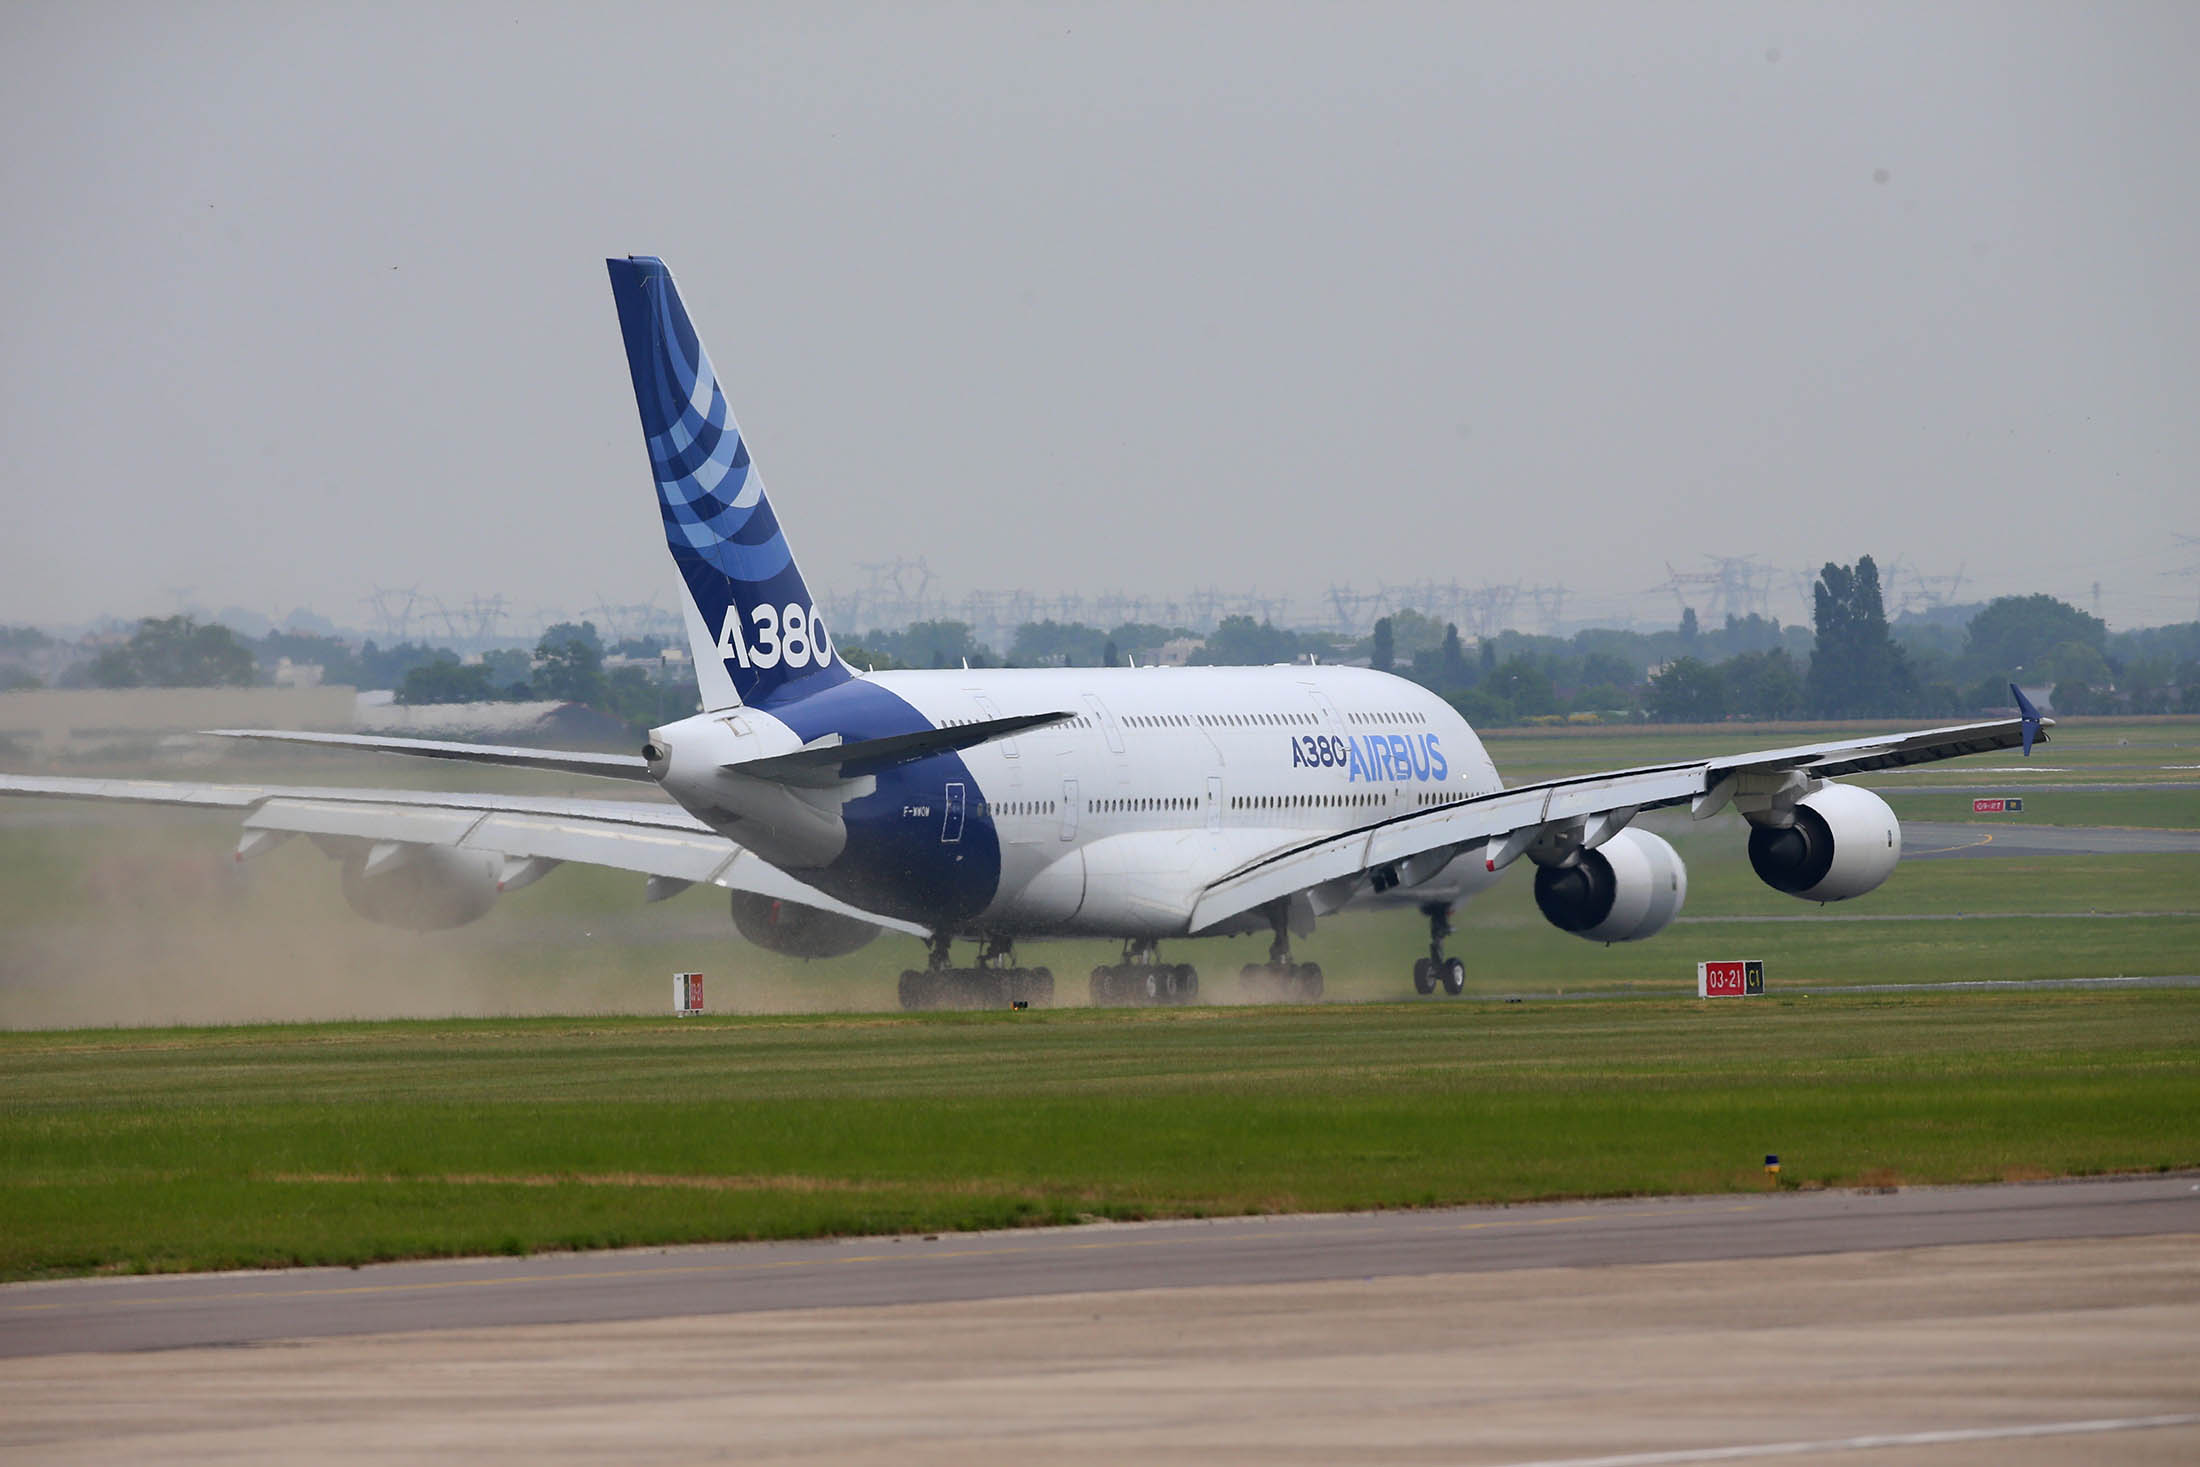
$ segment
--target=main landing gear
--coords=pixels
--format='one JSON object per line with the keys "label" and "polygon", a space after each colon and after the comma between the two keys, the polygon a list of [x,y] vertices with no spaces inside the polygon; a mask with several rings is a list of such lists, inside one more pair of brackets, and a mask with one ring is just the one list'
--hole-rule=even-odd
{"label": "main landing gear", "polygon": [[1446,957],[1443,952],[1443,940],[1455,930],[1449,925],[1450,905],[1431,901],[1420,908],[1430,923],[1430,948],[1428,957],[1416,959],[1413,972],[1414,988],[1419,995],[1430,995],[1440,983],[1446,995],[1456,997],[1463,992],[1465,977],[1464,963],[1457,956]]}
{"label": "main landing gear", "polygon": [[1248,997],[1256,1000],[1310,1002],[1320,999],[1323,992],[1323,975],[1318,963],[1295,964],[1291,961],[1287,906],[1279,902],[1270,912],[1274,933],[1268,962],[1264,965],[1248,964],[1240,970],[1240,988]]}
{"label": "main landing gear", "polygon": [[1046,967],[1025,969],[1014,965],[1012,942],[1002,939],[988,939],[975,968],[950,967],[950,936],[937,933],[928,940],[928,969],[903,971],[899,981],[899,1002],[904,1010],[1006,1008],[1020,1002],[1033,1007],[1050,1007],[1054,999],[1054,978]]}
{"label": "main landing gear", "polygon": [[1136,939],[1125,942],[1121,963],[1093,968],[1090,979],[1091,1002],[1095,1007],[1179,1005],[1196,1001],[1199,986],[1197,971],[1188,965],[1160,963],[1156,943],[1150,939]]}

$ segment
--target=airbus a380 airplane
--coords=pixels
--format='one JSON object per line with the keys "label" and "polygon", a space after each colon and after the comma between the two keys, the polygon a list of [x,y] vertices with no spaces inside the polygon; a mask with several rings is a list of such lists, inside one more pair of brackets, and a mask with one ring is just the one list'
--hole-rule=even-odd
{"label": "airbus a380 airplane", "polygon": [[[661,261],[643,256],[607,262],[668,543],[680,576],[703,713],[651,731],[640,757],[324,734],[231,730],[227,734],[653,782],[676,803],[0,776],[0,792],[237,808],[244,812],[240,859],[301,833],[339,861],[346,899],[369,919],[426,929],[461,925],[568,860],[646,873],[651,900],[704,881],[729,889],[736,926],[766,948],[813,957],[849,952],[887,929],[924,937],[930,965],[901,975],[904,1007],[1053,999],[1051,974],[1015,966],[1015,942],[1076,935],[1122,940],[1123,961],[1092,973],[1094,1002],[1184,1002],[1199,989],[1193,969],[1159,960],[1163,940],[1271,931],[1270,961],[1241,975],[1278,996],[1318,997],[1322,974],[1289,954],[1317,918],[1370,895],[1416,901],[1431,922],[1430,954],[1413,968],[1419,992],[1463,990],[1465,964],[1441,951],[1451,908],[1526,856],[1539,910],[1559,928],[1599,942],[1642,940],[1662,930],[1683,906],[1686,868],[1667,841],[1629,824],[1641,811],[1686,804],[1699,819],[1731,806],[1747,818],[1752,867],[1773,888],[1816,902],[1860,896],[1883,883],[1900,857],[1901,829],[1885,801],[1833,777],[2022,745],[2045,737],[2038,713],[2017,693],[2020,718],[1576,777],[1507,789],[1473,730],[1443,700],[1399,677],[1348,667],[977,670],[856,673],[842,659],[796,564],[699,338]],[[982,945],[974,967],[951,964],[956,939]]]}

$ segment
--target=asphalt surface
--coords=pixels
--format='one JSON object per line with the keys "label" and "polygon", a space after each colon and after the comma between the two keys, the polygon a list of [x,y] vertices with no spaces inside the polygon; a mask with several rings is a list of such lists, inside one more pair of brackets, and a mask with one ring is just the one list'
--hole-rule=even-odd
{"label": "asphalt surface", "polygon": [[2129,827],[2079,827],[2013,824],[1994,828],[1980,823],[1903,821],[1904,859],[1934,859],[2006,856],[2172,854],[2200,853],[2200,831]]}
{"label": "asphalt surface", "polygon": [[0,1357],[172,1349],[365,1334],[718,1316],[825,1307],[897,1305],[1223,1285],[1260,1285],[1496,1271],[1767,1258],[1968,1244],[2200,1233],[2200,1174],[2128,1179],[1875,1192],[1806,1192],[1353,1215],[1286,1216],[1006,1232],[383,1265],[373,1267],[33,1283],[0,1288]]}

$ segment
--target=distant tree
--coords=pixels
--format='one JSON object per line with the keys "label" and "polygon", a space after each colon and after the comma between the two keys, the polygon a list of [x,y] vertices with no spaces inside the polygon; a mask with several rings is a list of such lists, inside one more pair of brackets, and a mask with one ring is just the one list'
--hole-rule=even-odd
{"label": "distant tree", "polygon": [[1197,665],[1264,665],[1289,662],[1295,659],[1300,649],[1300,638],[1290,631],[1277,628],[1267,621],[1255,622],[1248,616],[1238,615],[1223,618],[1203,649],[1191,659]]}
{"label": "distant tree", "polygon": [[416,643],[402,643],[388,649],[379,648],[375,642],[367,640],[355,658],[356,677],[352,685],[364,688],[396,688],[401,686],[405,677],[413,667],[435,660],[443,650]]}
{"label": "distant tree", "polygon": [[1101,630],[1076,622],[1061,623],[1050,620],[1025,623],[1019,627],[1008,655],[1013,664],[1029,666],[1055,663],[1074,665],[1079,662],[1089,665],[1099,662],[1107,637]]}
{"label": "distant tree", "polygon": [[513,648],[493,650],[483,654],[482,663],[487,672],[488,681],[496,697],[530,697],[533,659],[527,651]]}
{"label": "distant tree", "polygon": [[1470,724],[1482,727],[1500,726],[1516,722],[1519,716],[1508,699],[1493,694],[1485,684],[1447,694],[1446,701]]}
{"label": "distant tree", "polygon": [[982,665],[984,649],[976,640],[971,625],[955,620],[916,621],[897,634],[874,630],[863,638],[865,645],[899,659],[904,665],[914,668],[955,668],[966,662],[973,666]]}
{"label": "distant tree", "polygon": [[1716,668],[1724,676],[1727,709],[1758,720],[1782,720],[1800,713],[1804,697],[1804,679],[1785,649],[1775,648],[1769,651],[1739,654]]}
{"label": "distant tree", "polygon": [[1807,701],[1815,712],[1830,717],[1884,716],[1914,711],[1915,683],[1902,652],[1888,632],[1876,563],[1866,554],[1851,568],[1828,561],[1813,588],[1815,644],[1806,680]]}
{"label": "distant tree", "polygon": [[1166,644],[1175,640],[1191,638],[1195,635],[1190,629],[1143,622],[1123,622],[1107,632],[1108,638],[1116,643],[1121,652],[1133,656],[1143,655],[1149,660]]}
{"label": "distant tree", "polygon": [[[2025,596],[1996,598],[1973,618],[1966,630],[1962,665],[1969,675],[2027,682],[2050,651],[2066,643],[2076,643],[2097,653],[2105,652],[2107,637],[2105,622],[2045,593]],[[2018,678],[2018,669],[2024,669],[2026,677]]]}
{"label": "distant tree", "polygon": [[1371,664],[1376,670],[1388,672],[1394,668],[1396,651],[1393,625],[1390,618],[1385,617],[1376,621],[1373,631],[1370,656]]}
{"label": "distant tree", "polygon": [[1607,684],[1623,689],[1639,686],[1645,681],[1643,662],[1627,660],[1607,652],[1592,652],[1583,656],[1579,661],[1576,673],[1577,682],[1583,685]]}
{"label": "distant tree", "polygon": [[1515,655],[1497,667],[1483,685],[1482,691],[1505,701],[1518,717],[1531,717],[1557,712],[1557,700],[1554,685],[1546,669],[1529,657]]}
{"label": "distant tree", "polygon": [[1112,637],[1104,644],[1103,655],[1103,667],[1114,668],[1121,666],[1121,655],[1116,641]]}
{"label": "distant tree", "polygon": [[693,680],[666,681],[654,680],[642,666],[628,665],[602,676],[596,701],[591,705],[622,720],[637,735],[651,728],[690,716],[700,708]]}
{"label": "distant tree", "polygon": [[52,645],[53,640],[49,635],[35,627],[25,626],[0,626],[0,652],[25,652],[39,650]]}
{"label": "distant tree", "polygon": [[1700,629],[1697,614],[1693,607],[1684,607],[1679,626],[1679,634],[1682,644],[1693,647],[1699,639]]}
{"label": "distant tree", "polygon": [[482,663],[462,664],[456,655],[446,650],[436,660],[416,666],[409,670],[398,693],[398,702],[409,705],[466,703],[489,701],[494,697],[489,667]]}
{"label": "distant tree", "polygon": [[600,660],[604,650],[598,630],[592,621],[560,622],[547,627],[539,640],[538,644],[564,644],[574,642],[583,643],[595,652]]}
{"label": "distant tree", "polygon": [[1727,715],[1728,693],[1725,679],[1719,667],[1688,657],[1674,662],[1649,681],[1646,704],[1650,717],[1659,722],[1698,723],[1718,721]]}
{"label": "distant tree", "polygon": [[863,643],[846,643],[838,646],[836,650],[841,659],[853,669],[864,671],[880,671],[899,670],[906,665],[897,658]]}
{"label": "distant tree", "polygon": [[591,623],[578,624],[561,623],[548,628],[536,646],[532,688],[541,698],[595,705],[603,694],[602,650]]}
{"label": "distant tree", "polygon": [[1440,648],[1438,672],[1439,687],[1443,689],[1464,688],[1472,682],[1472,674],[1456,624],[1452,623],[1446,626],[1444,639]]}
{"label": "distant tree", "polygon": [[127,645],[105,649],[93,662],[90,681],[101,687],[170,687],[249,686],[257,680],[258,664],[251,650],[229,628],[215,624],[202,625],[187,615],[142,620]]}
{"label": "distant tree", "polygon": [[2091,688],[2104,691],[2113,687],[2116,680],[2113,670],[2098,650],[2080,641],[2068,640],[2049,649],[2045,654],[2034,659],[2027,669],[2028,676],[2052,683],[2059,687],[2065,683],[2086,685]]}
{"label": "distant tree", "polygon": [[1407,663],[1424,651],[1433,652],[1440,648],[1444,634],[1445,624],[1410,607],[1395,612],[1386,618],[1391,624],[1394,663]]}
{"label": "distant tree", "polygon": [[294,664],[319,665],[322,669],[323,685],[364,686],[360,656],[340,637],[280,628],[268,632],[255,643],[255,652],[264,673],[270,674],[286,658]]}

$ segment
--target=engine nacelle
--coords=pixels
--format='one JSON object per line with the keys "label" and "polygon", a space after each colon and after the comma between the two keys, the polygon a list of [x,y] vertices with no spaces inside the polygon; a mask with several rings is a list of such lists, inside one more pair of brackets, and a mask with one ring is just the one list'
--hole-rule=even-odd
{"label": "engine nacelle", "polygon": [[1685,864],[1667,841],[1649,832],[1628,827],[1594,849],[1584,851],[1572,867],[1537,867],[1534,884],[1536,906],[1553,925],[1590,940],[1608,943],[1639,940],[1655,935],[1670,923],[1685,902],[1687,879]]}
{"label": "engine nacelle", "polygon": [[853,952],[875,939],[882,929],[872,923],[792,902],[734,889],[730,894],[730,910],[736,927],[745,938],[771,952],[806,958],[830,958]]}
{"label": "engine nacelle", "polygon": [[1775,889],[1806,900],[1825,902],[1857,897],[1878,888],[1890,875],[1901,857],[1902,841],[1899,822],[1889,805],[1871,790],[1840,784],[1829,784],[1795,802],[1791,826],[1753,825],[1748,842],[1749,861],[1759,878]]}
{"label": "engine nacelle", "polygon": [[342,856],[341,887],[346,903],[361,916],[378,923],[419,931],[443,930],[473,922],[487,913],[498,895],[503,857],[495,853],[444,846],[413,846],[369,872],[370,851],[363,847]]}

